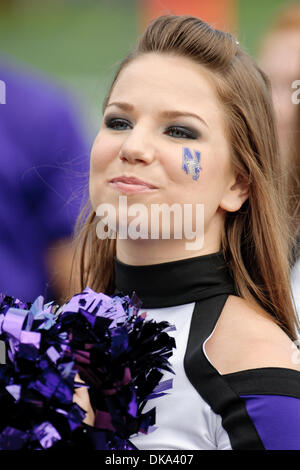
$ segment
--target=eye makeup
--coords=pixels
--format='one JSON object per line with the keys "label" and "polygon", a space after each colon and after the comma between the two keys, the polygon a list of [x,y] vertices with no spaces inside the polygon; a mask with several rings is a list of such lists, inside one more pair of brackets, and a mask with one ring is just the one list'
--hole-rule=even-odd
{"label": "eye makeup", "polygon": [[[186,174],[191,174],[193,179],[194,180],[198,180],[198,179],[200,175],[200,171],[202,168],[200,164],[201,153],[200,152],[196,150],[192,151],[187,147],[183,147],[182,162],[182,169],[184,170]],[[193,154],[194,151],[194,156]]]}
{"label": "eye makeup", "polygon": [[108,128],[118,130],[123,130],[128,128],[126,127],[132,128],[132,127],[131,123],[127,120],[118,116],[107,115],[104,119],[105,126]]}
{"label": "eye makeup", "polygon": [[[183,126],[179,124],[175,124],[168,125],[163,132],[165,134],[176,139],[190,139],[197,140],[200,136],[200,132],[197,130],[189,126],[190,127]],[[110,129],[117,130],[125,130],[133,128],[133,124],[127,119],[116,114],[110,114],[104,117],[104,122],[105,126]]]}
{"label": "eye makeup", "polygon": [[175,132],[170,137],[179,138],[196,139],[200,137],[200,133],[194,129],[185,127],[178,125],[174,125],[168,126],[167,131],[166,129],[165,133]]}

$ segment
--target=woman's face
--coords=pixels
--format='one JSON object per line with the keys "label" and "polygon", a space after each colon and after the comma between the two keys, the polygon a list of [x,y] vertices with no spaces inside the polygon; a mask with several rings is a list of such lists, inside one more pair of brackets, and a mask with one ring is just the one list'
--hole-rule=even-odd
{"label": "woman's face", "polygon": [[[205,232],[210,227],[216,231],[215,218],[226,210],[238,210],[242,202],[231,187],[235,179],[231,165],[229,144],[225,135],[224,114],[207,71],[202,67],[186,58],[150,53],[139,57],[123,69],[114,87],[105,110],[102,125],[91,150],[90,181],[90,198],[95,212],[100,204],[107,203],[119,208],[119,196],[127,196],[128,204],[141,203],[149,209],[152,204],[193,204],[204,204],[204,216]],[[121,176],[137,178],[154,187],[137,186],[114,180]],[[186,171],[182,168],[186,162]]]}
{"label": "woman's face", "polygon": [[297,104],[293,103],[292,96],[295,90],[292,86],[295,80],[300,80],[300,32],[296,31],[281,31],[272,33],[265,41],[260,56],[260,65],[270,78],[272,85],[272,89],[274,101],[274,105],[277,117],[279,138],[282,150],[284,151],[291,141],[291,138],[295,130],[297,110]]}

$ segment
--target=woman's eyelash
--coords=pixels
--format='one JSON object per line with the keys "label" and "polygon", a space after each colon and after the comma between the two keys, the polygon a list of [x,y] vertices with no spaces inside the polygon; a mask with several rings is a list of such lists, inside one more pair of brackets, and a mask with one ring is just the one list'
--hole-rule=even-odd
{"label": "woman's eyelash", "polygon": [[172,137],[177,138],[197,139],[199,137],[199,133],[179,126],[172,126],[167,129],[165,133],[168,133],[174,130],[177,135],[174,135],[173,133]]}
{"label": "woman's eyelash", "polygon": [[113,129],[120,130],[124,130],[124,126],[129,126],[130,128],[130,123],[126,120],[119,118],[107,118],[106,117],[105,122],[106,127]]}
{"label": "woman's eyelash", "polygon": [[[174,138],[181,139],[181,138],[188,139],[196,139],[199,137],[199,133],[194,130],[189,129],[179,126],[169,126],[164,133],[169,135]],[[132,128],[132,124],[128,121],[122,118],[108,117],[105,120],[106,127],[111,129],[118,130],[127,130],[128,128]]]}

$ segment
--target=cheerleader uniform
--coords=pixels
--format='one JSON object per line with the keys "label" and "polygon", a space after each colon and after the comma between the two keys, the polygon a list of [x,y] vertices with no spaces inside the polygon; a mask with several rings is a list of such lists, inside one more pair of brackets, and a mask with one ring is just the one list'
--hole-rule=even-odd
{"label": "cheerleader uniform", "polygon": [[237,295],[234,284],[221,252],[211,254],[177,261],[145,266],[133,266],[125,264],[115,258],[115,271],[116,293],[128,294],[134,291],[143,303],[139,313],[147,312],[146,319],[152,319],[156,321],[167,321],[177,329],[167,333],[175,338],[176,346],[169,361],[175,374],[165,371],[161,381],[172,379],[172,386],[165,395],[148,400],[143,412],[156,408],[156,429],[147,434],[137,433],[130,438],[130,442],[140,450],[219,450],[300,449],[300,372],[286,368],[268,367],[252,369],[221,375],[211,363],[205,352],[205,343],[212,334],[229,295]]}

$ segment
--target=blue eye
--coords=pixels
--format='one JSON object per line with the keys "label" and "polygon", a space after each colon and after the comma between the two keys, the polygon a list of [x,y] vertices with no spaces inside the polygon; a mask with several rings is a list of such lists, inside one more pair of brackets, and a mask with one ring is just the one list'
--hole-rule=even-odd
{"label": "blue eye", "polygon": [[196,133],[188,129],[177,126],[173,126],[169,128],[168,128],[166,132],[167,133],[172,137],[177,138],[192,139],[196,139],[199,137],[198,133]]}
{"label": "blue eye", "polygon": [[108,118],[106,119],[105,120],[105,124],[108,128],[116,130],[126,130],[129,128],[131,128],[131,126],[128,121],[118,118]]}

